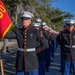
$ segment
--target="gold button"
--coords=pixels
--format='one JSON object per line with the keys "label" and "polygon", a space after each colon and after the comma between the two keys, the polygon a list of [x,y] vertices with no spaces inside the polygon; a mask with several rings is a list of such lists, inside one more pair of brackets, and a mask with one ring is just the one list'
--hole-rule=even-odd
{"label": "gold button", "polygon": [[27,31],[26,29],[25,32]]}
{"label": "gold button", "polygon": [[24,36],[25,38],[27,37],[25,36]]}
{"label": "gold button", "polygon": [[26,46],[23,47],[26,48]]}
{"label": "gold button", "polygon": [[26,39],[23,40],[26,42]]}
{"label": "gold button", "polygon": [[23,44],[26,45],[26,42]]}
{"label": "gold button", "polygon": [[25,35],[27,34],[26,32]]}

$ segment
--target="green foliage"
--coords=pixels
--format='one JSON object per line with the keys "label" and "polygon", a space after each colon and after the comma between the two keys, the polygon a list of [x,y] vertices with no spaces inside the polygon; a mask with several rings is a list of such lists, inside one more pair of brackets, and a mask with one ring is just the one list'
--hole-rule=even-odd
{"label": "green foliage", "polygon": [[13,9],[14,11],[15,5],[16,7],[19,3],[20,5],[20,0],[2,0],[5,5],[7,8],[8,9]]}
{"label": "green foliage", "polygon": [[14,31],[18,26],[18,24],[14,22],[11,27],[9,31]]}
{"label": "green foliage", "polygon": [[[3,2],[5,5],[5,6],[9,12],[12,19],[12,21],[16,21],[15,15],[16,16],[15,14],[17,13],[17,9],[16,11],[18,5],[23,4],[23,8],[28,11],[31,11],[35,16],[33,20],[35,20],[35,18],[39,17],[40,18],[44,21],[47,22],[48,26],[52,27],[54,30],[60,31],[62,28],[62,24],[65,18],[66,19],[72,19],[73,17],[74,16],[70,13],[65,11],[63,11],[58,8],[56,8],[52,7],[51,3],[55,1],[58,1],[56,0],[3,0]],[[13,30],[16,26],[14,23],[11,30]],[[18,18],[18,15],[17,16]]]}

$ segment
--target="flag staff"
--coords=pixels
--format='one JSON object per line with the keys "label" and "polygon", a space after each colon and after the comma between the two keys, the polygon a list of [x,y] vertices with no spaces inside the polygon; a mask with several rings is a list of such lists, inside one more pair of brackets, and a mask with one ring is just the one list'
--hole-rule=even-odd
{"label": "flag staff", "polygon": [[[1,75],[4,75],[3,63],[1,56],[2,58],[2,46],[1,44],[0,55],[0,65]],[[1,43],[2,45],[2,42]]]}
{"label": "flag staff", "polygon": [[[3,40],[4,38],[4,37],[10,28],[12,24],[11,20],[6,9],[5,8],[4,3],[3,5],[2,0],[0,0],[0,40]],[[2,59],[1,55],[2,57],[2,52],[1,54],[2,51],[0,49],[0,65],[1,75],[4,75],[3,63]],[[1,48],[2,50],[2,47]]]}

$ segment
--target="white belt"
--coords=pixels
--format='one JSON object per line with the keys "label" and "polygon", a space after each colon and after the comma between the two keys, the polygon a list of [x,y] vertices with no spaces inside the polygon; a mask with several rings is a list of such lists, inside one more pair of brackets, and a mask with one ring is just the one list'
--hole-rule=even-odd
{"label": "white belt", "polygon": [[[70,46],[69,45],[65,45],[65,47],[70,48]],[[75,48],[75,45],[73,45],[72,48]]]}
{"label": "white belt", "polygon": [[75,45],[71,46],[74,48],[75,48]]}
{"label": "white belt", "polygon": [[37,50],[34,48],[27,48],[29,49],[18,48],[18,52],[19,51],[31,52]]}

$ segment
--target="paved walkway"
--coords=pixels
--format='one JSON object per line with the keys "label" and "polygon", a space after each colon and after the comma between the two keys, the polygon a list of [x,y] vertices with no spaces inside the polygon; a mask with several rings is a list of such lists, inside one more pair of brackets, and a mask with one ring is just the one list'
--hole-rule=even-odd
{"label": "paved walkway", "polygon": [[[12,49],[10,53],[4,54],[2,54],[2,58],[3,62],[4,70],[5,75],[15,75],[15,68],[14,67],[15,63],[16,49]],[[46,75],[61,75],[60,71],[59,73],[60,69],[60,52],[59,47],[55,53],[55,55],[54,62],[52,62],[48,73],[46,71]]]}

